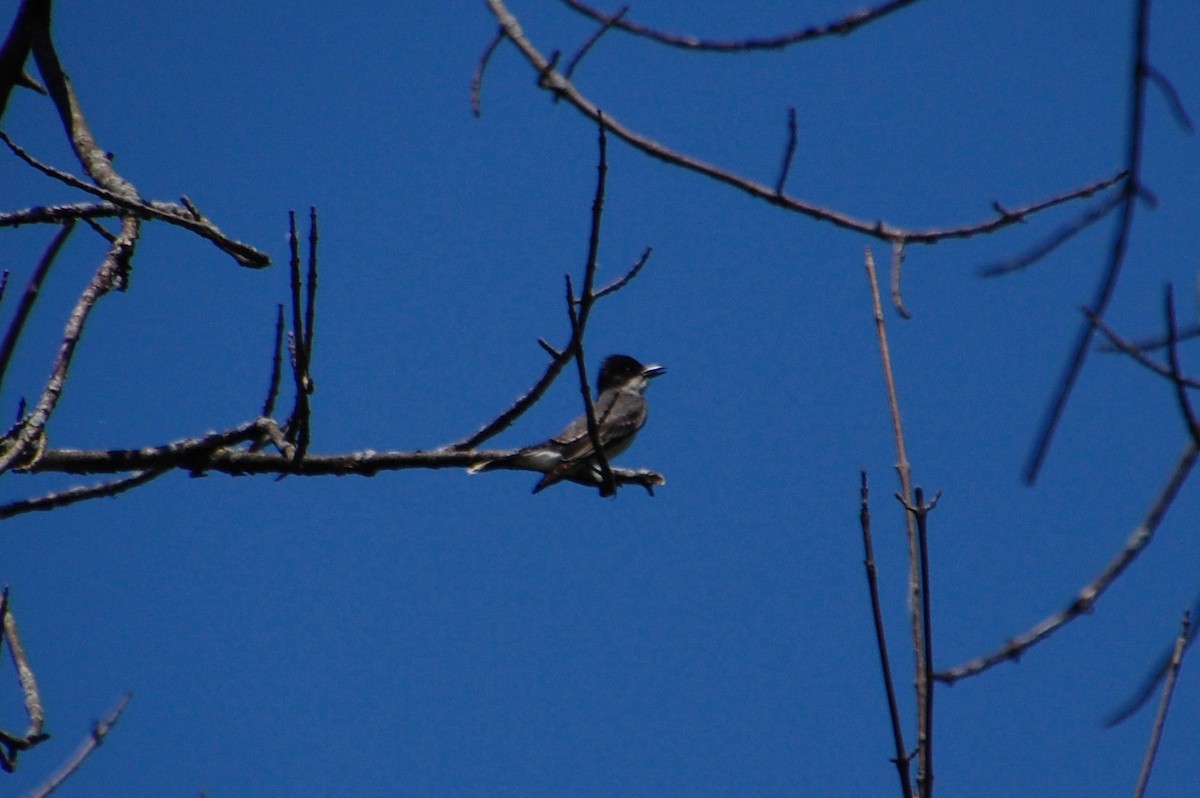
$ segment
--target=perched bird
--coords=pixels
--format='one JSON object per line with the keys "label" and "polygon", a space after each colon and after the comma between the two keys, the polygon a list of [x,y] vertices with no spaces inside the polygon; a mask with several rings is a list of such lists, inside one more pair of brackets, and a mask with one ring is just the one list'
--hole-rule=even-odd
{"label": "perched bird", "polygon": [[[598,395],[593,404],[600,443],[606,458],[611,459],[627,449],[647,420],[648,404],[643,394],[651,379],[666,373],[666,368],[656,365],[644,365],[628,355],[612,355],[604,360],[599,371],[597,387]],[[601,479],[599,464],[587,427],[587,419],[585,414],[577,418],[559,434],[541,443],[523,448],[511,455],[474,464],[467,469],[471,474],[506,466],[541,471],[544,475],[533,489],[534,494],[565,479],[581,479],[599,484]]]}

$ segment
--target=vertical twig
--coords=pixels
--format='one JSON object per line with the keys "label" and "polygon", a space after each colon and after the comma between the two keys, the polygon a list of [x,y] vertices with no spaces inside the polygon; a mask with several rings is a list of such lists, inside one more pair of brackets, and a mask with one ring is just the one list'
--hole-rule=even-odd
{"label": "vertical twig", "polygon": [[[897,454],[896,470],[899,478],[901,500],[905,505],[913,506],[911,470],[907,455],[899,402],[891,362],[878,278],[872,252],[868,247],[865,252],[865,267],[867,273],[886,389],[887,393]],[[920,605],[920,574],[916,519],[914,513],[906,512],[906,525],[909,556],[909,577],[908,600],[911,632],[914,654],[919,728],[925,728],[924,714],[926,709],[924,694],[928,679],[925,666],[922,624]],[[919,748],[919,772],[925,772],[924,749]]]}
{"label": "vertical twig", "polygon": [[923,488],[915,487],[915,506],[906,509],[916,517],[920,555],[922,637],[923,641],[924,683],[919,694],[923,692],[923,710],[920,714],[920,724],[918,744],[921,755],[919,763],[918,784],[922,798],[931,798],[933,791],[933,687],[932,620],[931,609],[927,525],[928,512],[936,505],[937,496],[931,504],[925,504]]}
{"label": "vertical twig", "polygon": [[583,286],[579,299],[575,298],[570,276],[566,276],[568,313],[572,329],[571,350],[576,360],[580,387],[583,397],[589,437],[601,472],[602,482],[599,494],[603,497],[615,495],[617,488],[615,480],[603,448],[587,377],[583,341],[587,321],[596,298],[595,287],[595,275],[598,265],[598,255],[607,173],[607,139],[603,117],[600,118],[598,140],[599,152],[597,170],[597,184],[592,206],[592,216]]}
{"label": "vertical twig", "polygon": [[798,137],[797,114],[795,106],[789,108],[788,121],[788,136],[786,141],[784,154],[778,179],[776,183],[775,189],[776,195],[782,195],[790,172],[796,150]]}
{"label": "vertical twig", "polygon": [[860,472],[860,519],[864,548],[864,563],[870,596],[875,631],[896,754],[892,761],[896,765],[904,798],[913,798],[909,764],[910,758],[905,744],[887,646],[872,543],[868,497],[867,471],[863,468]]}

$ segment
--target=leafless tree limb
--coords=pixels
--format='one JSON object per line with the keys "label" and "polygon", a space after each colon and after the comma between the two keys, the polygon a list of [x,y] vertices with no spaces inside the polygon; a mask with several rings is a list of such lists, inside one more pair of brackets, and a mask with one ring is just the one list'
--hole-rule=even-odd
{"label": "leafless tree limb", "polygon": [[[250,246],[225,236],[219,229],[204,217],[196,218],[194,208],[156,201],[145,201],[136,195],[132,198],[102,186],[93,185],[64,171],[42,163],[14,142],[4,133],[0,131],[0,138],[14,154],[39,171],[69,186],[106,200],[114,209],[109,213],[106,205],[71,205],[52,206],[59,215],[71,214],[73,209],[89,218],[130,213],[144,219],[156,219],[184,228],[210,241],[220,249],[233,257],[240,265],[252,268],[261,268],[270,264],[269,256]],[[30,216],[35,213],[46,214],[50,209],[40,208],[10,214],[15,220],[0,217],[0,222],[8,222],[5,226],[26,223],[19,214]]]}
{"label": "leafless tree limb", "polygon": [[652,40],[665,45],[691,50],[718,52],[741,52],[782,49],[792,45],[832,35],[844,36],[867,24],[912,4],[918,0],[890,0],[870,9],[854,12],[838,20],[821,25],[812,25],[789,33],[768,37],[756,37],[732,40],[711,40],[667,33],[621,19],[625,9],[613,15],[608,15],[578,0],[562,0],[572,9],[599,22],[612,25],[625,32]]}
{"label": "leafless tree limb", "polygon": [[1044,619],[1025,632],[1010,640],[997,650],[966,663],[935,674],[937,680],[951,684],[961,679],[979,674],[1001,662],[1018,659],[1027,650],[1073,620],[1091,611],[1097,600],[1149,544],[1183,484],[1193,468],[1200,450],[1195,442],[1190,439],[1188,445],[1173,470],[1166,484],[1154,501],[1142,523],[1131,533],[1123,548],[1090,583],[1082,588],[1064,609]]}
{"label": "leafless tree limb", "polygon": [[[1122,185],[1119,222],[1111,244],[1108,261],[1090,306],[1098,317],[1103,317],[1113,294],[1125,257],[1134,217],[1135,200],[1142,194],[1141,177],[1142,144],[1144,135],[1145,89],[1149,66],[1148,59],[1150,0],[1138,0],[1133,49],[1134,56],[1130,71],[1130,113],[1127,126],[1128,139],[1125,162],[1128,177]],[[1025,482],[1032,484],[1036,481],[1071,392],[1086,359],[1096,327],[1088,322],[1081,327],[1057,388],[1038,431],[1034,446],[1024,471]]]}
{"label": "leafless tree limb", "polygon": [[77,486],[61,491],[52,492],[33,498],[11,502],[0,506],[0,521],[30,512],[47,511],[97,498],[110,498],[148,483],[166,473],[166,469],[155,471],[138,471],[128,476],[96,485],[84,486]]}
{"label": "leafless tree limb", "polygon": [[1089,196],[1114,184],[1123,177],[1120,173],[1044,200],[1028,204],[1015,210],[998,209],[996,217],[981,222],[954,227],[910,230],[879,221],[862,220],[782,194],[776,189],[676,151],[627,127],[607,113],[603,113],[564,76],[555,69],[556,58],[546,58],[525,35],[519,22],[502,0],[485,0],[507,36],[514,43],[539,76],[538,86],[565,99],[579,111],[599,124],[604,124],[608,131],[650,156],[676,166],[701,174],[782,208],[881,240],[891,242],[899,239],[910,244],[930,244],[949,239],[962,239],[993,232],[1024,221],[1033,215],[1060,204]]}

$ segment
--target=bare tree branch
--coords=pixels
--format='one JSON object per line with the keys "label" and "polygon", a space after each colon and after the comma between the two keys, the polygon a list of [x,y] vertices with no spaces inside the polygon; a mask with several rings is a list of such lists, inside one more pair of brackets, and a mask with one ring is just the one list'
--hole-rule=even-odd
{"label": "bare tree branch", "polygon": [[665,45],[691,50],[718,52],[740,52],[783,49],[791,45],[832,35],[844,36],[867,24],[912,4],[918,0],[890,0],[870,9],[854,12],[840,19],[821,25],[812,25],[789,33],[768,37],[756,37],[732,40],[711,40],[667,33],[621,19],[627,7],[613,15],[608,15],[578,0],[562,0],[572,9],[599,22],[615,26],[623,31],[652,40]]}
{"label": "bare tree branch", "polygon": [[873,621],[890,718],[895,754],[892,761],[897,766],[903,798],[912,798],[913,794],[909,765],[911,757],[905,744],[888,651],[873,548],[868,500],[867,472],[863,469],[860,473],[860,524],[862,531],[864,550],[864,561],[872,610]]}
{"label": "bare tree branch", "polygon": [[61,491],[52,492],[33,498],[11,502],[0,506],[0,521],[30,512],[52,510],[93,499],[114,497],[129,490],[142,486],[164,474],[167,470],[137,471],[129,476],[91,486],[77,486]]}
{"label": "bare tree branch", "polygon": [[1180,668],[1190,635],[1190,614],[1185,610],[1181,623],[1181,629],[1176,641],[1166,674],[1160,702],[1134,793],[1134,798],[1142,798],[1146,790],[1164,728],[1167,714]]}
{"label": "bare tree branch", "polygon": [[883,222],[862,220],[779,193],[776,189],[676,151],[627,127],[607,113],[603,113],[564,76],[555,69],[556,59],[545,57],[525,35],[518,20],[507,8],[502,0],[485,0],[509,38],[539,75],[539,86],[557,96],[564,98],[579,111],[637,149],[654,158],[706,176],[782,208],[881,240],[921,244],[931,244],[941,240],[967,238],[993,232],[1024,221],[1032,215],[1060,204],[1085,197],[1110,186],[1122,178],[1120,173],[1077,189],[1012,210],[997,209],[997,216],[986,221],[949,228],[909,230]]}
{"label": "bare tree branch", "polygon": [[[1103,317],[1113,294],[1125,257],[1134,217],[1135,200],[1141,192],[1141,163],[1144,132],[1145,86],[1148,70],[1148,56],[1150,0],[1138,0],[1133,49],[1134,56],[1130,72],[1130,113],[1127,128],[1128,141],[1125,162],[1128,177],[1121,188],[1121,215],[1111,245],[1108,261],[1090,306],[1098,317]],[[1071,392],[1086,359],[1096,327],[1088,322],[1081,327],[1053,398],[1045,414],[1024,472],[1025,481],[1031,485],[1036,481]]]}
{"label": "bare tree branch", "polygon": [[1089,612],[1100,597],[1149,544],[1183,484],[1194,466],[1200,450],[1195,441],[1189,440],[1189,444],[1177,463],[1166,484],[1154,501],[1142,523],[1131,533],[1123,548],[1089,584],[1083,587],[1064,609],[1044,619],[1025,632],[1010,640],[997,650],[966,663],[935,674],[935,678],[942,682],[953,683],[963,678],[976,675],[1001,662],[1018,659],[1027,650],[1073,620]]}
{"label": "bare tree branch", "polygon": [[71,757],[44,783],[26,795],[25,798],[44,798],[52,793],[80,768],[89,755],[101,744],[120,718],[132,697],[131,693],[126,693],[120,699],[113,709],[102,719],[94,724],[92,731]]}

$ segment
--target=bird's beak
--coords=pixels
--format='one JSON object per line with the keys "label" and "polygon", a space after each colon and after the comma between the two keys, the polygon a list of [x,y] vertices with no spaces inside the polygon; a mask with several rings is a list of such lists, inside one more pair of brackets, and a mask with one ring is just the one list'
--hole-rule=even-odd
{"label": "bird's beak", "polygon": [[642,373],[644,377],[648,379],[663,375],[667,372],[666,366],[652,365],[645,366]]}

